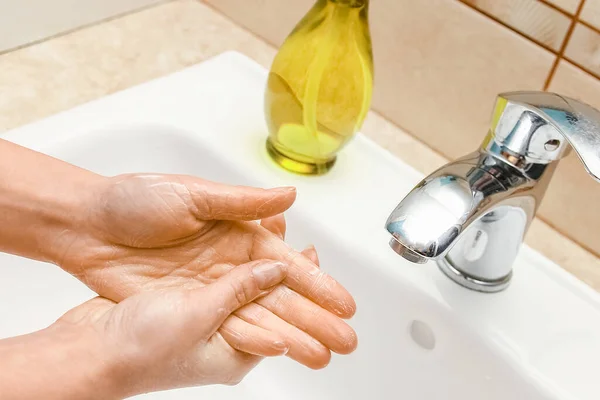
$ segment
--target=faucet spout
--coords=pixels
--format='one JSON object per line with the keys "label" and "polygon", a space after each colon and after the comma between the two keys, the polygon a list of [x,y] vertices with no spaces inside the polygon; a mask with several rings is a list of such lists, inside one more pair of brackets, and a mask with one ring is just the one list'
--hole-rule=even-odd
{"label": "faucet spout", "polygon": [[572,150],[576,152],[588,173],[600,182],[600,111],[576,100],[555,94],[543,92],[513,92],[498,95],[494,109],[490,129],[479,150],[440,168],[417,185],[393,211],[386,222],[386,228],[393,238],[389,243],[394,251],[411,262],[422,263],[428,260],[435,260],[446,275],[462,286],[484,292],[495,292],[508,287],[512,274],[512,267],[528,228],[541,202],[558,162]]}
{"label": "faucet spout", "polygon": [[417,264],[425,264],[429,259],[415,252],[401,243],[396,237],[392,237],[389,243],[390,247],[399,255],[408,261]]}
{"label": "faucet spout", "polygon": [[[545,186],[538,178],[551,175],[535,171],[525,172],[484,151],[478,151],[442,167],[421,181],[390,214],[385,227],[392,236],[390,244],[394,251],[411,262],[422,263],[428,260],[436,260],[444,273],[460,284],[479,291],[492,292],[504,289],[510,282],[512,266],[529,225],[541,200]],[[546,165],[542,169],[554,168]]]}

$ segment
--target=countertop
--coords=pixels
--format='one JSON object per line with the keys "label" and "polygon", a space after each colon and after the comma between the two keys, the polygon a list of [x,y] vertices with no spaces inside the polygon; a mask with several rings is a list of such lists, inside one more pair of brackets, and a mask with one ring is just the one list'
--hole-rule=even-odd
{"label": "countertop", "polygon": [[[0,133],[126,88],[176,71],[228,50],[236,50],[250,57],[267,68],[276,53],[276,49],[202,2],[194,0],[178,0],[167,2],[133,13],[96,24],[25,47],[0,54]],[[568,239],[540,220],[534,220],[526,239],[528,245],[539,251],[594,288],[600,291],[600,259]],[[421,172],[428,173],[448,161],[443,157],[375,112],[370,112],[362,130],[364,134]]]}

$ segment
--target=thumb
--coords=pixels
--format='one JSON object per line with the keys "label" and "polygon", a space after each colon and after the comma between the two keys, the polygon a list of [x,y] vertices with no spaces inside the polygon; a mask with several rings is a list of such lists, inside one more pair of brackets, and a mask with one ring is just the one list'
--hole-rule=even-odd
{"label": "thumb", "polygon": [[212,334],[218,329],[230,314],[264,294],[284,280],[287,274],[286,266],[282,262],[267,260],[262,260],[240,265],[213,283],[196,291],[192,296],[196,297],[192,302],[202,307],[208,314],[202,320],[206,322]]}
{"label": "thumb", "polygon": [[193,201],[196,207],[196,218],[204,220],[255,220],[270,217],[286,211],[294,203],[296,196],[296,189],[291,187],[268,189],[263,189],[244,186],[236,186],[218,183],[187,176],[183,178],[183,182],[190,192]]}

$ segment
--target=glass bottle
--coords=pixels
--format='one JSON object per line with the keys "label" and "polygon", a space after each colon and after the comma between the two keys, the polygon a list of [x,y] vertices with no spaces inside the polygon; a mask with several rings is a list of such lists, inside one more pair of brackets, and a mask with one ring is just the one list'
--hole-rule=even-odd
{"label": "glass bottle", "polygon": [[361,127],[370,107],[373,84],[373,61],[368,19],[369,0],[317,0],[315,4],[285,40],[274,60],[269,74],[265,97],[265,111],[269,134],[267,145],[268,154],[282,167],[298,173],[318,175],[327,172],[334,164],[338,153],[352,138]]}

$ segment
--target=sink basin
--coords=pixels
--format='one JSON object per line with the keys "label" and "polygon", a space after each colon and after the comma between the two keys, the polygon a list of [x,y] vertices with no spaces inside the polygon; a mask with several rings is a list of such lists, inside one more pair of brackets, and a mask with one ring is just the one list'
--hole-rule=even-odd
{"label": "sink basin", "polygon": [[[388,246],[388,235],[383,226],[391,209],[423,176],[360,134],[341,154],[333,171],[322,177],[296,176],[278,168],[266,155],[262,97],[267,71],[238,53],[229,52],[182,71],[84,105],[4,134],[4,138],[105,175],[129,172],[156,172],[195,174],[211,180],[265,187],[294,184],[298,189],[298,200],[288,215],[289,242],[299,248],[314,242],[319,252],[323,269],[335,277],[354,294],[359,310],[350,323],[359,335],[359,349],[349,356],[335,356],[327,369],[314,372],[286,358],[268,359],[236,387],[216,386],[177,390],[139,396],[149,399],[275,400],[452,399],[470,400],[493,399],[600,399],[600,295],[530,248],[523,247],[517,260],[513,282],[505,292],[487,295],[464,289],[449,280],[432,264],[416,266],[400,258]],[[47,326],[66,311],[91,297],[94,293],[57,267],[0,253],[0,338],[22,334]]]}

